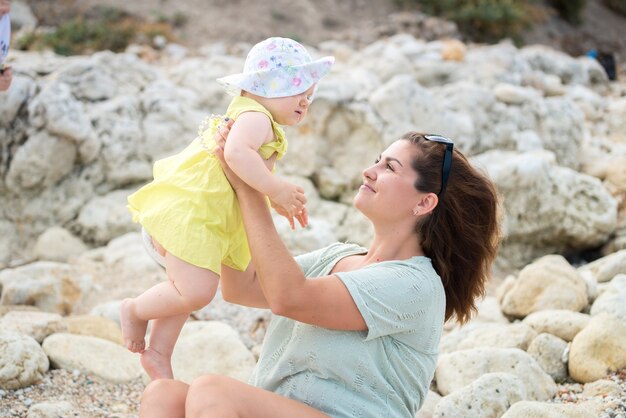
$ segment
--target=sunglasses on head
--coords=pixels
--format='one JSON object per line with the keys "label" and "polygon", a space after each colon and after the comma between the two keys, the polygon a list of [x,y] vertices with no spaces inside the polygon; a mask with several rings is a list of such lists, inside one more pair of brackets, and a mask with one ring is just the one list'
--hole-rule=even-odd
{"label": "sunglasses on head", "polygon": [[441,188],[437,196],[441,197],[445,191],[451,167],[452,161],[453,149],[454,145],[453,141],[448,138],[438,135],[428,134],[422,135],[426,140],[443,144],[446,146],[442,167],[442,179]]}

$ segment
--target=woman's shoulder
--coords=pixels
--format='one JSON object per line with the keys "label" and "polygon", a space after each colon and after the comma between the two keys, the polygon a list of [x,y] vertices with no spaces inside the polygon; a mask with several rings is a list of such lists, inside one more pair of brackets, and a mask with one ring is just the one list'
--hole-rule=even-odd
{"label": "woman's shoulder", "polygon": [[355,243],[345,242],[335,242],[321,249],[320,250],[322,255],[330,258],[331,257],[341,256],[349,254],[367,253],[367,248],[361,246]]}

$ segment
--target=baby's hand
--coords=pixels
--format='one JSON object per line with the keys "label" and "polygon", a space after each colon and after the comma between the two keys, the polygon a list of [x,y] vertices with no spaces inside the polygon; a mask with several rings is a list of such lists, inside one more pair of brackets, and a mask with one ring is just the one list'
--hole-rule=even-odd
{"label": "baby's hand", "polygon": [[[293,218],[279,206],[277,206],[270,200],[271,205],[274,210],[280,215],[286,218],[289,223],[291,230],[295,230],[294,216]],[[308,223],[308,215],[306,207],[299,213],[295,215],[295,217],[302,228],[306,227]]]}
{"label": "baby's hand", "polygon": [[[277,212],[283,216],[290,218],[296,217],[298,215],[302,212],[307,201],[302,187],[286,182],[282,182],[280,189],[277,193],[269,196],[272,205]],[[291,219],[290,223],[294,221]]]}

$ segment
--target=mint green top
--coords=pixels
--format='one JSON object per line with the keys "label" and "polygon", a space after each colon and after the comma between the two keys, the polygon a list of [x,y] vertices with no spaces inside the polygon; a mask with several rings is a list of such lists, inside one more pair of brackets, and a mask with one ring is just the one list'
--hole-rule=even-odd
{"label": "mint green top", "polygon": [[[368,331],[344,331],[328,329],[295,321],[286,317],[274,316],[268,329],[258,363],[250,379],[251,384],[308,404],[335,418],[413,418],[425,400],[435,369],[445,313],[445,294],[440,278],[433,268],[429,258],[417,256],[406,260],[388,261],[371,265],[355,271],[335,273],[345,284],[367,324]],[[346,256],[368,252],[365,248],[352,244],[337,243],[296,258],[306,277],[313,278],[328,275],[338,261]]]}

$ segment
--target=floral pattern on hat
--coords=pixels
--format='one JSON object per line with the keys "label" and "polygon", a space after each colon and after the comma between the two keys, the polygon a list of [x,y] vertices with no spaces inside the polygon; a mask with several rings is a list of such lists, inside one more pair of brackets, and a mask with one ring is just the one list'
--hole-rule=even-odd
{"label": "floral pattern on hat", "polygon": [[324,57],[314,61],[304,47],[296,41],[288,38],[272,37],[257,44],[250,50],[245,61],[243,73],[223,77],[217,80],[226,90],[230,95],[238,95],[243,90],[267,98],[286,97],[299,94],[307,90],[328,73],[334,62],[334,57],[330,56]]}

